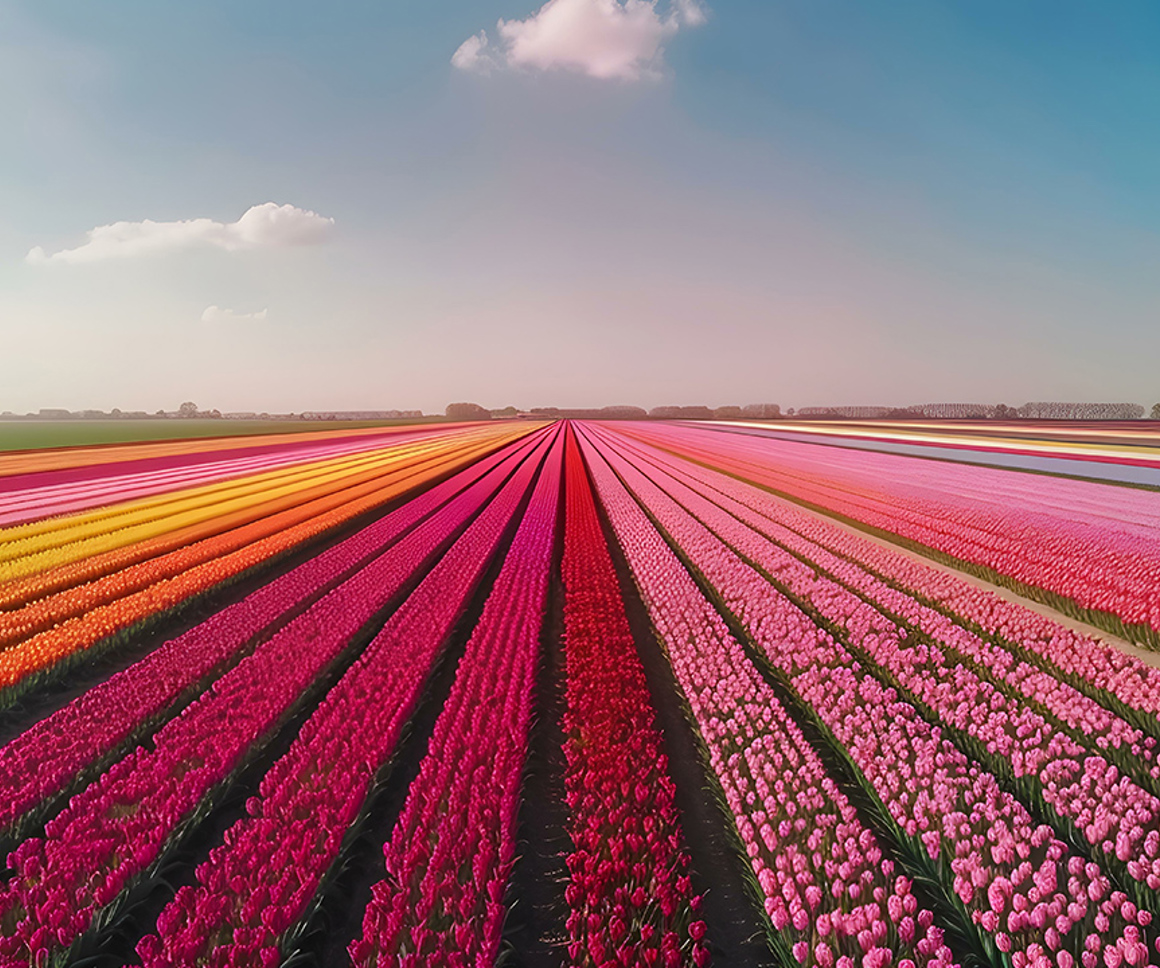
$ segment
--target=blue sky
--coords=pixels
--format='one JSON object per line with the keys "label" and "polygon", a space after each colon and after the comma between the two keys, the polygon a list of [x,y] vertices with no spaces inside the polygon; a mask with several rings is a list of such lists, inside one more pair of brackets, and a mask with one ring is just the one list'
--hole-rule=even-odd
{"label": "blue sky", "polygon": [[[846,2],[811,0],[620,5],[620,0],[339,2],[0,2],[0,382],[0,408],[173,408],[184,398],[219,409],[441,408],[455,398],[496,406],[778,402],[783,405],[1056,400],[1160,400],[1160,7],[1153,3]],[[132,225],[86,247],[89,230],[122,222]],[[488,43],[457,55],[483,29]]]}

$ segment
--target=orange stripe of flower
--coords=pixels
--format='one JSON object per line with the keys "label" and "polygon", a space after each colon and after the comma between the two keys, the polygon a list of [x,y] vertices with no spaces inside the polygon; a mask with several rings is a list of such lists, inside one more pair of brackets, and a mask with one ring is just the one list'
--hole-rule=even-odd
{"label": "orange stripe of flower", "polygon": [[[52,568],[0,585],[0,608],[9,609],[21,607],[52,593],[85,581],[90,581],[114,571],[202,539],[277,513],[326,493],[331,493],[383,476],[382,466],[354,475],[299,490],[270,501],[198,522],[121,547],[72,561],[67,560]],[[387,474],[409,464],[405,462],[399,465],[388,465]],[[456,446],[457,441],[444,446]]]}
{"label": "orange stripe of flower", "polygon": [[58,626],[34,636],[0,654],[0,687],[12,686],[31,673],[42,670],[70,655],[161,610],[169,608],[323,532],[408,491],[414,483],[396,482],[386,486],[371,482],[340,494],[323,498],[287,513],[287,517],[296,515],[302,520],[289,528],[282,522],[274,534],[167,578],[162,578],[145,588],[69,620]]}
{"label": "orange stripe of flower", "polygon": [[[282,527],[295,524],[299,516],[295,509],[246,525],[215,542],[205,535],[188,535],[185,531],[146,543],[157,547],[122,549],[103,557],[121,559],[116,570],[96,577],[100,569],[107,569],[111,562],[105,561],[89,570],[90,562],[80,562],[63,569],[86,579],[84,584],[66,589],[0,615],[0,649],[8,648],[25,638],[116,599],[140,590],[155,582],[254,540],[267,536]],[[466,464],[493,448],[481,445],[464,451],[421,460],[415,465],[392,469],[384,478],[400,475],[398,483],[416,486],[432,476]],[[147,559],[150,550],[165,556]]]}

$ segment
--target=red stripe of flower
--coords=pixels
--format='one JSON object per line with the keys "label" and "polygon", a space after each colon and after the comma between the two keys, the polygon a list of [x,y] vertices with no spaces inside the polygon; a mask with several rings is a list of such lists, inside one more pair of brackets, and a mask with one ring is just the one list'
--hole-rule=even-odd
{"label": "red stripe of flower", "polygon": [[574,440],[568,440],[565,535],[563,563],[566,676],[566,794],[571,813],[569,829],[575,848],[568,858],[569,954],[572,965],[596,968],[614,958],[622,965],[705,966],[709,962],[704,923],[697,918],[701,898],[691,895],[683,834],[673,801],[674,793],[643,670],[630,630],[613,563],[602,534],[587,474]]}

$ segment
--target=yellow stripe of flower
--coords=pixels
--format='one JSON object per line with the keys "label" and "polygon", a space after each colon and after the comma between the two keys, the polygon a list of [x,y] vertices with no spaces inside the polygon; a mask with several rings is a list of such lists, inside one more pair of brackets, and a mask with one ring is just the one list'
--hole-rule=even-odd
{"label": "yellow stripe of flower", "polygon": [[422,453],[461,446],[469,441],[458,435],[441,443],[427,442],[368,457],[355,462],[345,460],[321,462],[308,473],[296,473],[273,485],[267,479],[241,487],[221,484],[197,487],[194,496],[171,498],[163,502],[147,501],[150,506],[120,513],[111,529],[109,516],[83,515],[84,521],[73,529],[9,543],[0,551],[0,581],[5,582],[39,573],[53,568],[233,513],[253,510],[268,514],[269,506],[283,502],[292,507],[294,497],[332,485],[338,486],[373,477],[392,467],[410,463]]}

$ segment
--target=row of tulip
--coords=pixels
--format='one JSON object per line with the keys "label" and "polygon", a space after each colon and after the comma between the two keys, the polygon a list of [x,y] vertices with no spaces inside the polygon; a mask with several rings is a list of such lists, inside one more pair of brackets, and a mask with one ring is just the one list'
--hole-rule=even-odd
{"label": "row of tulip", "polygon": [[535,680],[557,524],[562,476],[563,438],[558,434],[509,550],[464,653],[448,700],[437,719],[427,752],[384,850],[386,877],[375,884],[364,915],[362,936],[350,944],[350,956],[357,966],[455,966],[493,965],[498,952],[505,909],[503,900],[514,858],[519,792],[526,759]]}
{"label": "row of tulip", "polygon": [[[289,520],[312,501],[341,492],[343,488],[334,486],[316,491],[304,489],[297,502],[286,501],[240,514],[222,514],[221,518],[168,531],[158,536],[53,568],[33,576],[0,585],[0,602],[6,610],[0,614],[0,644],[5,646],[78,612],[68,610],[68,600],[57,593],[88,594],[87,608],[99,603],[112,594],[100,582],[107,584],[120,575],[120,583],[130,591],[148,580],[150,567],[161,577],[175,573],[170,555],[190,548],[199,550],[183,562],[186,568],[205,559],[206,540],[228,542],[221,550],[226,552],[240,543],[230,533],[261,536],[264,521],[277,516]],[[459,437],[402,446],[391,452],[392,465],[365,480],[382,484],[395,477],[455,458],[460,453],[467,459],[510,438],[498,438],[489,441]],[[346,486],[355,487],[360,482],[349,479]]]}
{"label": "row of tulip", "polygon": [[[1032,677],[1030,666],[1066,683],[1154,738],[1160,738],[1160,670],[1102,641],[1083,634],[966,581],[948,572],[934,569],[904,554],[832,523],[732,477],[681,460],[679,464],[663,452],[648,449],[648,458],[716,493],[724,494],[761,517],[747,516],[734,505],[728,505],[740,518],[789,547],[781,536],[791,531],[859,566],[870,575],[974,633],[980,640],[1009,652]],[[1006,667],[1008,661],[989,649],[994,665]],[[1108,725],[1108,734],[1120,733],[1120,727]],[[768,528],[768,521],[778,525],[776,533]],[[1109,746],[1118,742],[1109,735]]]}
{"label": "row of tulip", "polygon": [[[1160,911],[1160,801],[1152,791],[1159,770],[1154,757],[1155,741],[1086,696],[996,646],[989,647],[936,612],[922,631],[890,612],[907,608],[906,596],[876,580],[859,567],[801,539],[786,539],[804,559],[799,559],[748,526],[746,510],[721,492],[712,503],[700,488],[692,490],[652,464],[653,469],[653,480],[737,552],[775,578],[805,607],[835,628],[869,665],[886,671],[886,678],[937,721],[967,738],[967,744],[992,774],[1013,776],[1044,813],[1054,812],[1074,825],[1091,850],[1132,889],[1134,902]],[[911,617],[921,619],[923,606],[913,602]]]}
{"label": "row of tulip", "polygon": [[[259,794],[247,803],[247,815],[224,834],[224,841],[196,871],[197,887],[183,887],[159,917],[156,934],[146,937],[137,948],[145,968],[172,968],[195,963],[260,964],[277,963],[285,934],[298,922],[336,858],[351,825],[363,811],[374,780],[393,755],[404,726],[415,709],[437,656],[532,482],[548,442],[516,472],[394,614],[309,719],[287,753],[277,761],[261,782]],[[511,469],[505,462],[478,486],[490,492]],[[374,709],[374,729],[367,729],[365,710]],[[468,491],[455,500],[477,503]]]}
{"label": "row of tulip", "polygon": [[389,455],[376,452],[270,471],[185,488],[155,496],[109,503],[85,512],[43,519],[5,529],[0,544],[0,579],[9,581],[166,533],[177,528],[200,524],[217,516],[241,513],[272,500],[275,510],[284,505],[284,500],[317,483],[324,484],[342,477],[389,463]]}
{"label": "row of tulip", "polygon": [[238,525],[293,507],[313,497],[325,495],[342,486],[354,486],[378,477],[400,460],[407,461],[416,453],[438,446],[441,441],[413,442],[362,454],[330,459],[179,490],[148,498],[112,503],[93,510],[4,529],[0,534],[0,582],[11,582],[179,531],[189,540],[192,535],[219,533],[226,525]]}
{"label": "row of tulip", "polygon": [[563,560],[565,685],[565,792],[569,809],[568,830],[574,848],[567,859],[569,881],[566,890],[569,963],[577,968],[600,968],[615,956],[621,965],[706,965],[709,961],[704,922],[698,917],[702,899],[690,890],[688,855],[674,803],[674,792],[643,669],[629,625],[614,566],[603,536],[587,474],[574,438],[569,440],[566,461],[566,504]]}
{"label": "row of tulip", "polygon": [[1119,634],[1125,634],[1153,647],[1160,647],[1160,603],[1153,591],[1160,578],[1160,497],[1151,491],[982,467],[923,460],[684,427],[634,428],[635,434],[841,516],[886,533],[1024,591],[1076,617],[1086,617]]}
{"label": "row of tulip", "polygon": [[399,537],[497,466],[521,458],[528,450],[531,440],[484,458],[342,541],[166,643],[145,658],[89,690],[0,748],[0,828],[12,838],[63,794],[75,789],[128,743],[138,742],[162,721],[176,714],[181,705],[306,607],[388,549]]}
{"label": "row of tulip", "polygon": [[[0,648],[8,647],[29,636],[123,594],[147,586],[150,581],[163,578],[206,560],[216,543],[224,543],[219,553],[224,553],[244,543],[246,535],[252,540],[270,532],[267,522],[271,517],[289,520],[301,516],[301,507],[316,497],[339,491],[335,488],[317,495],[306,493],[297,505],[286,502],[283,508],[269,507],[269,514],[224,515],[219,519],[179,528],[127,546],[70,562],[30,577],[5,583],[0,591],[7,608],[0,615]],[[371,479],[381,484],[451,457],[456,449],[435,444],[398,450],[393,466]],[[179,565],[173,554],[185,553]]]}
{"label": "row of tulip", "polygon": [[954,961],[931,911],[919,906],[909,879],[897,872],[815,752],[683,564],[665,542],[605,458],[615,456],[586,436],[582,443],[592,478],[701,736],[745,850],[765,908],[775,930],[774,942],[784,955],[802,965],[849,968],[855,965],[943,966]]}
{"label": "row of tulip", "polygon": [[[341,439],[400,436],[434,428],[406,425],[336,430],[329,426],[323,429],[248,435],[231,435],[135,441],[116,444],[96,444],[33,449],[0,453],[0,493],[18,487],[55,484],[163,466],[174,460],[190,463],[205,460],[261,453],[265,450],[300,447],[307,450],[321,443],[326,444]],[[440,429],[455,429],[465,424],[441,423]]]}
{"label": "row of tulip", "polygon": [[[1111,710],[1131,718],[1136,726],[1160,737],[1155,721],[1160,713],[1160,670],[1102,641],[1072,629],[944,571],[934,570],[900,553],[783,505],[779,515],[797,514],[796,520],[821,535],[810,537],[847,559],[857,562],[881,580],[973,631],[981,638],[1065,681]],[[799,522],[791,526],[800,531]]]}
{"label": "row of tulip", "polygon": [[[995,777],[972,762],[891,688],[886,686],[770,583],[622,456],[605,445],[612,465],[736,618],[801,701],[837,739],[895,827],[895,834],[920,859],[924,851],[947,896],[980,930],[979,941],[989,952],[1022,952],[1020,960],[1044,957],[1066,968],[1076,959],[1090,968],[1106,950],[1111,961],[1146,962],[1149,955],[1143,931],[1151,919],[1111,885],[1099,866],[1072,855],[1047,825],[1036,824],[1024,806],[1001,788]],[[839,593],[832,587],[816,589],[815,602]]]}
{"label": "row of tulip", "polygon": [[212,482],[238,478],[264,471],[384,448],[416,438],[433,439],[451,432],[441,428],[425,428],[408,432],[317,442],[305,447],[293,440],[262,448],[256,453],[244,451],[239,455],[204,453],[174,455],[166,459],[139,462],[145,467],[117,466],[100,475],[73,480],[49,481],[17,477],[4,480],[0,495],[0,528],[92,509],[113,502],[118,503]]}
{"label": "row of tulip", "polygon": [[200,822],[234,774],[257,756],[282,725],[308,701],[326,675],[358,641],[357,634],[390,603],[407,583],[418,577],[494,492],[494,482],[481,482],[410,531],[384,555],[366,565],[272,635],[154,735],[151,746],[137,748],[71,800],[66,808],[46,824],[44,836],[26,839],[8,856],[13,875],[0,890],[0,922],[7,928],[0,938],[0,955],[17,964],[64,963],[74,941],[91,928],[99,929],[115,915],[119,898]]}
{"label": "row of tulip", "polygon": [[[501,439],[464,451],[454,450],[418,467],[405,466],[381,480],[341,490],[277,515],[144,562],[64,594],[73,600],[61,607],[84,610],[0,652],[0,689],[16,694],[96,646],[116,644],[118,636],[138,623],[268,563],[319,536],[420,486],[431,478],[460,467],[505,442]],[[88,605],[92,596],[97,596],[99,604]]]}
{"label": "row of tulip", "polygon": [[[1003,690],[932,636],[913,635],[844,586],[858,582],[857,566],[838,560],[828,562],[837,580],[792,556],[699,494],[656,471],[653,480],[736,552],[774,578],[817,619],[831,627],[860,655],[870,671],[882,670],[903,696],[945,727],[975,741],[968,747],[993,775],[1009,775],[1022,782],[1025,798],[1073,823],[1093,853],[1104,856],[1107,868],[1117,870],[1133,888],[1134,902],[1160,911],[1155,889],[1160,888],[1160,800],[1110,763],[1092,736],[1084,747],[1069,732]],[[1072,697],[1077,705],[1087,697]]]}
{"label": "row of tulip", "polygon": [[[920,642],[927,651],[923,663],[934,663],[913,691],[917,694],[947,679],[947,666],[956,666],[961,685],[983,695],[989,709],[987,716],[1008,736],[997,741],[996,753],[1017,763],[1016,775],[1038,771],[1030,765],[1041,757],[1028,745],[1031,739],[1045,750],[1057,732],[1066,734],[1060,756],[1081,755],[1080,746],[1068,746],[1067,737],[1115,765],[1148,789],[1160,788],[1155,738],[1114,711],[1118,704],[1097,699],[1022,657],[1021,652],[981,637],[881,578],[858,561],[828,549],[849,533],[833,524],[789,506],[766,493],[714,471],[634,447],[627,448],[638,466],[652,467],[678,484],[672,487],[652,478],[722,537],[726,537],[710,518],[745,538],[748,527],[777,547],[758,546],[767,566],[785,574],[784,582],[797,585],[808,602],[815,571],[845,591],[823,597],[821,605],[838,605],[838,613],[825,616],[845,626],[860,625],[850,638],[877,635],[870,648],[887,648],[892,661],[906,664],[906,672],[894,671],[898,678],[923,676],[914,653],[896,650]],[[965,717],[967,708],[958,697],[948,715]],[[862,601],[837,604],[851,594]],[[870,549],[887,552],[865,541]],[[855,617],[870,608],[863,620]]]}

